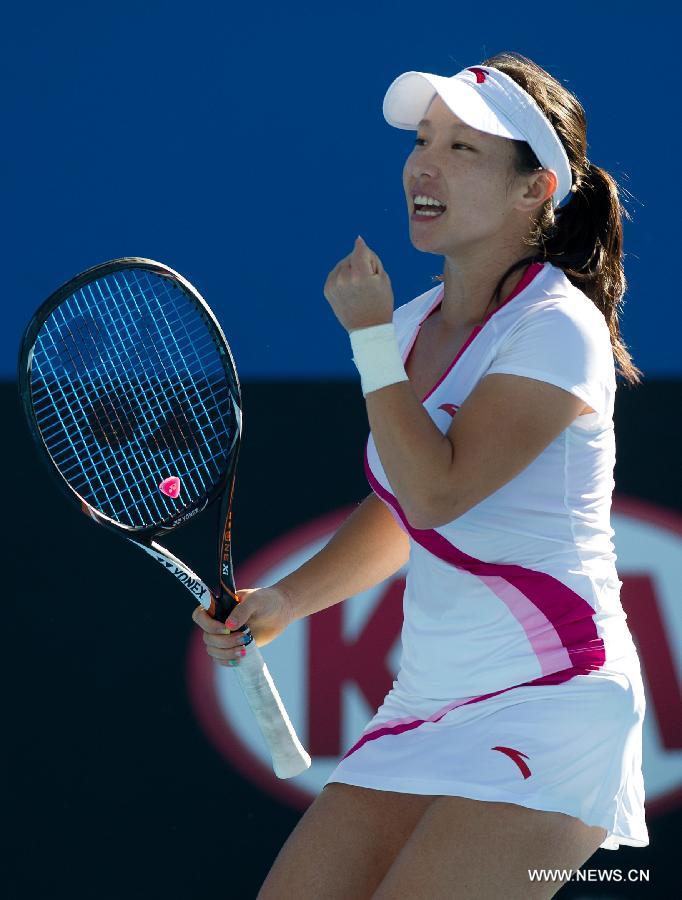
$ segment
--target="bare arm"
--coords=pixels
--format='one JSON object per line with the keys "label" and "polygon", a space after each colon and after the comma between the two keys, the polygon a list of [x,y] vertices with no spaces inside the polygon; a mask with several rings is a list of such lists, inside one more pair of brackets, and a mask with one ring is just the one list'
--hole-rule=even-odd
{"label": "bare arm", "polygon": [[239,603],[231,613],[226,626],[212,619],[200,605],[194,610],[193,619],[204,631],[203,637],[209,655],[222,665],[237,665],[245,652],[243,636],[237,630],[247,623],[258,645],[264,646],[278,636],[291,622],[333,605],[380,582],[396,571],[407,561],[409,554],[409,540],[382,501],[372,494],[366,498],[337,531],[324,548],[296,570],[271,587],[247,588],[238,591]]}
{"label": "bare arm", "polygon": [[371,429],[383,467],[410,524],[417,529],[435,528],[460,516],[519,474],[584,411],[585,403],[568,391],[545,382],[511,374],[492,374],[483,378],[463,403],[446,434],[441,433],[417,397],[409,382],[394,384],[368,394],[366,400]]}
{"label": "bare arm", "polygon": [[409,554],[409,540],[383,502],[372,493],[363,501],[338,530],[324,548],[307,562],[275,585],[286,594],[291,604],[294,618],[300,618],[335,604],[380,582],[395,572],[407,561]]}

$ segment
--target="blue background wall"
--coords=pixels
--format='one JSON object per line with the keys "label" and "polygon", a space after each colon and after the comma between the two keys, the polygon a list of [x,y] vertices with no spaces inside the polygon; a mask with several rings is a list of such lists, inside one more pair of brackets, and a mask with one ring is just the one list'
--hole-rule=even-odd
{"label": "blue background wall", "polygon": [[418,253],[409,244],[400,170],[414,136],[388,127],[380,113],[383,94],[394,77],[409,68],[451,74],[505,48],[520,51],[543,65],[578,95],[588,111],[589,158],[611,171],[629,193],[634,222],[626,229],[627,271],[630,281],[623,332],[646,375],[673,376],[682,372],[677,334],[682,315],[676,292],[670,290],[678,244],[669,187],[675,176],[679,130],[675,78],[680,16],[625,15],[621,4],[573,4],[564,8],[485,3],[344,2],[335,7],[310,2],[230,4],[200,1],[121,0],[115,3],[29,3],[4,11],[0,68],[6,89],[1,141],[5,265],[0,336],[0,377],[13,378],[18,339],[32,311],[57,285],[85,267],[120,255],[142,255],[169,263],[197,285],[222,320],[243,377],[351,377],[353,371],[346,339],[321,294],[327,273],[361,233],[382,258],[400,304],[430,286],[430,276],[441,271],[441,258]]}

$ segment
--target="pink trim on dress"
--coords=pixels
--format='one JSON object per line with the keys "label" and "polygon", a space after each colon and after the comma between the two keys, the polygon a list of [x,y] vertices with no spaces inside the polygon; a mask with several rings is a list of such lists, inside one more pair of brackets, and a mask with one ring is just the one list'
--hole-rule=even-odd
{"label": "pink trim on dress", "polygon": [[[457,548],[435,529],[415,529],[409,523],[397,499],[376,480],[365,453],[365,469],[369,483],[376,494],[394,509],[400,518],[403,527],[415,541],[436,557],[479,578],[490,587],[492,582],[495,592],[523,627],[536,654],[543,674],[557,671],[556,666],[566,661],[570,666],[585,670],[593,670],[602,667],[606,658],[603,640],[599,638],[593,618],[594,610],[582,597],[551,575],[512,564],[487,563],[470,556]],[[547,630],[536,638],[528,633],[545,620],[554,633]],[[531,613],[531,605],[536,609],[538,613]]]}
{"label": "pink trim on dress", "polygon": [[[486,315],[482,323],[474,327],[471,333],[450,364],[435,384],[422,399],[423,404],[434,392],[448,375],[466,350],[488,321],[508,303],[522,292],[535,278],[544,267],[543,263],[536,262],[529,264],[514,290],[501,302],[499,306]],[[407,348],[403,356],[403,364],[406,364],[422,325],[442,301],[444,294],[444,286],[437,294],[432,304],[417,326]]]}
{"label": "pink trim on dress", "polygon": [[562,644],[554,625],[538,607],[510,581],[494,573],[493,575],[480,575],[480,579],[507,607],[522,626],[537,658],[543,675],[571,667],[572,663],[568,652]]}
{"label": "pink trim on dress", "polygon": [[586,671],[574,667],[563,671],[540,677],[531,681],[478,696],[452,701],[425,719],[416,719],[407,717],[403,719],[390,721],[377,726],[373,731],[366,732],[347,752],[342,759],[345,759],[361,748],[364,744],[389,734],[394,735],[415,729],[428,722],[434,723],[439,721],[452,710],[459,707],[476,703],[524,686],[536,686],[555,685],[566,682],[577,675],[587,674]]}
{"label": "pink trim on dress", "polygon": [[444,295],[444,285],[440,289],[436,294],[429,308],[420,321],[414,331],[407,347],[403,354],[403,364],[407,363],[407,360],[423,324],[441,303]]}

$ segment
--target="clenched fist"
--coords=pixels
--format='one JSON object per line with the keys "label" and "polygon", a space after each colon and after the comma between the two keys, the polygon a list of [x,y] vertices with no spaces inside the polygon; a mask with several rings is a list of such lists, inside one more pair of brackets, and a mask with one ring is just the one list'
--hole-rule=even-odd
{"label": "clenched fist", "polygon": [[355,330],[380,324],[391,323],[393,316],[394,299],[390,280],[383,267],[379,258],[366,244],[362,238],[357,237],[352,253],[340,261],[328,275],[324,288],[324,295],[341,324],[349,332]]}

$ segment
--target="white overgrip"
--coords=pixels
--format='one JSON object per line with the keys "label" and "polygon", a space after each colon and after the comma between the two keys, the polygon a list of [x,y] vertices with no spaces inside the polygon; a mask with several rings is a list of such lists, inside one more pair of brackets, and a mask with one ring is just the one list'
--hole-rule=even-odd
{"label": "white overgrip", "polygon": [[[311,765],[311,760],[298,738],[257,645],[253,642],[246,647],[246,654],[240,661],[237,670],[242,688],[270,751],[275,773],[279,778],[289,778],[301,773]],[[155,542],[148,546],[131,539],[138,546],[152,557],[183,584],[203,607],[210,611],[211,605],[211,592],[198,575],[165,548]]]}
{"label": "white overgrip", "polygon": [[310,757],[301,744],[297,736],[258,647],[254,641],[246,647],[246,653],[236,668],[242,688],[271,753],[274,772],[280,778],[290,778],[303,772],[312,765]]}

